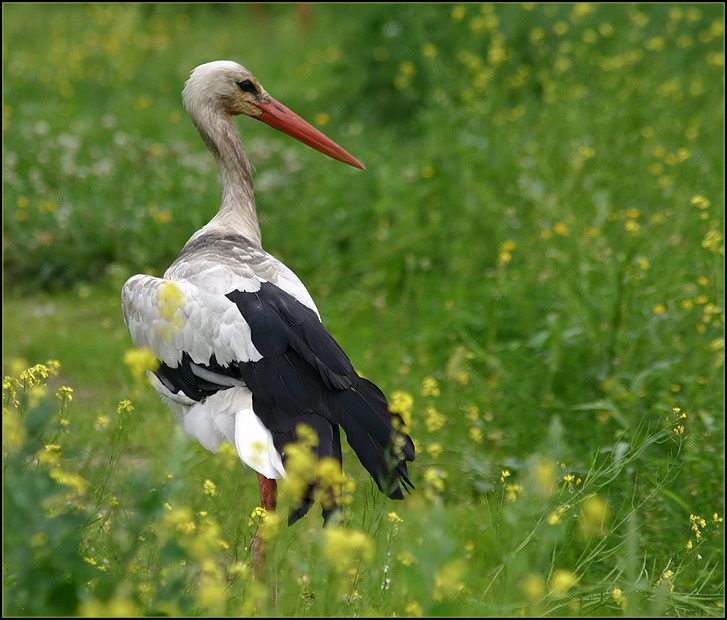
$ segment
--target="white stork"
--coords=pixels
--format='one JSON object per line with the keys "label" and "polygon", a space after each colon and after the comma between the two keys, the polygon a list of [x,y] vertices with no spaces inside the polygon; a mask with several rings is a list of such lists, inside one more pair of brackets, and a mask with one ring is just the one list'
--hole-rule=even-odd
{"label": "white stork", "polygon": [[[297,439],[296,430],[301,423],[315,430],[318,437],[317,458],[331,457],[342,462],[339,427],[343,428],[348,442],[381,491],[398,500],[411,487],[406,466],[415,456],[413,442],[402,430],[400,417],[390,412],[385,396],[374,384],[358,375],[344,352],[324,327],[311,296],[296,275],[262,248],[249,162],[231,115],[243,114],[261,120],[325,154],[360,169],[364,168],[354,157],[274,99],[248,70],[233,61],[216,61],[194,68],[182,92],[184,106],[218,165],[223,186],[221,206],[209,223],[193,234],[162,278],[135,274],[122,289],[122,307],[126,324],[136,347],[151,349],[160,362],[150,379],[186,432],[214,453],[223,441],[231,442],[243,463],[257,472],[262,508],[276,510],[277,480],[286,476],[286,446]],[[289,515],[289,525],[305,515],[313,502],[315,482],[312,477],[308,491]],[[262,566],[260,530],[251,545],[257,570]],[[337,507],[323,506],[323,518],[327,519]]]}

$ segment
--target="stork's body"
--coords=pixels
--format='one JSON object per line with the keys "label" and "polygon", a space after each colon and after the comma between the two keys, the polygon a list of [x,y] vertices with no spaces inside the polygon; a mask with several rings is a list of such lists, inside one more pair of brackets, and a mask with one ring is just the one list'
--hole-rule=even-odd
{"label": "stork's body", "polygon": [[[189,434],[214,453],[224,440],[233,443],[243,463],[258,472],[263,507],[275,509],[275,480],[285,477],[286,445],[296,441],[296,429],[301,422],[316,431],[318,457],[341,460],[339,427],[343,428],[350,445],[383,492],[393,498],[401,498],[409,483],[406,463],[415,457],[411,439],[400,430],[398,416],[390,413],[382,391],[356,373],[350,361],[322,324],[316,306],[303,284],[291,270],[262,249],[249,164],[231,116],[240,113],[255,117],[346,163],[363,168],[354,158],[270,97],[248,71],[234,62],[222,61],[202,65],[193,71],[183,91],[184,105],[219,166],[223,187],[222,203],[216,216],[190,239],[162,278],[139,274],[129,279],[121,292],[124,318],[135,345],[151,349],[161,363],[151,376],[153,384]],[[289,515],[291,524],[308,511],[314,494],[308,493]],[[324,507],[324,518],[336,507]]]}

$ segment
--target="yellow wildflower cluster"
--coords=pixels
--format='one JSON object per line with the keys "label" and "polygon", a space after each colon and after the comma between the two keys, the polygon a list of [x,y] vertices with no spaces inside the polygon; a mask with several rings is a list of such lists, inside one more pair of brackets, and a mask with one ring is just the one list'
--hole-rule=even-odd
{"label": "yellow wildflower cluster", "polygon": [[[27,435],[23,419],[26,410],[38,406],[47,393],[47,379],[59,375],[60,363],[55,360],[49,360],[44,364],[37,364],[28,368],[26,362],[20,359],[10,360],[11,375],[3,378],[3,396],[4,400],[2,434],[3,453],[6,455],[15,450],[24,443]],[[62,401],[60,423],[62,427],[67,426],[69,422],[65,416],[66,405],[72,398],[72,389],[68,387],[62,387],[56,392],[56,396]]]}
{"label": "yellow wildflower cluster", "polygon": [[207,478],[203,484],[204,493],[210,497],[214,497],[217,493],[217,489],[215,483]]}
{"label": "yellow wildflower cluster", "polygon": [[524,490],[522,484],[515,482],[511,483],[505,483],[505,489],[506,495],[509,501],[514,502],[516,501],[519,494]]}
{"label": "yellow wildflower cluster", "polygon": [[683,435],[685,431],[685,427],[681,420],[686,420],[687,414],[681,411],[680,407],[674,407],[673,412],[678,415],[677,422],[674,428],[673,427],[673,432],[677,435]]}
{"label": "yellow wildflower cluster", "polygon": [[88,482],[79,475],[74,473],[65,471],[59,468],[54,468],[49,473],[51,478],[60,484],[69,488],[71,494],[84,495],[88,488]]}
{"label": "yellow wildflower cluster", "polygon": [[81,604],[80,608],[79,615],[83,617],[126,617],[131,618],[143,615],[142,611],[133,599],[131,593],[127,592],[121,592],[111,597],[108,601],[103,601],[93,598]]}
{"label": "yellow wildflower cluster", "polygon": [[621,588],[614,588],[612,592],[612,596],[617,605],[624,611],[627,609],[627,600]]}
{"label": "yellow wildflower cluster", "polygon": [[50,444],[46,444],[43,449],[39,450],[36,455],[36,458],[39,465],[44,466],[54,466],[59,462],[62,455],[61,447],[56,444],[52,443]]}
{"label": "yellow wildflower cluster", "polygon": [[531,485],[540,497],[548,497],[554,494],[557,489],[557,470],[553,460],[542,456],[538,456],[529,462],[529,477],[531,481]]}
{"label": "yellow wildflower cluster", "polygon": [[578,577],[572,571],[565,569],[559,569],[554,571],[553,570],[549,583],[549,588],[552,593],[558,596],[563,596],[577,583]]}
{"label": "yellow wildflower cluster", "polygon": [[505,267],[511,262],[512,258],[512,253],[516,247],[516,243],[511,240],[507,240],[500,244],[498,251],[498,267]]}
{"label": "yellow wildflower cluster", "polygon": [[405,61],[400,64],[398,75],[394,79],[394,85],[398,88],[403,90],[410,86],[417,73],[416,65],[410,61]]}
{"label": "yellow wildflower cluster", "polygon": [[388,515],[388,521],[392,524],[391,535],[393,538],[398,532],[398,525],[404,521],[400,518],[396,512],[389,512]]}
{"label": "yellow wildflower cluster", "polygon": [[73,398],[73,389],[66,386],[61,386],[56,392],[56,397],[64,404],[72,402]]}
{"label": "yellow wildflower cluster", "polygon": [[669,591],[673,591],[674,589],[673,579],[675,574],[672,570],[668,569],[664,570],[660,577],[657,581],[654,587],[659,587],[664,582],[668,587]]}
{"label": "yellow wildflower cluster", "polygon": [[563,506],[561,506],[555,511],[550,514],[547,521],[549,525],[555,525],[561,522],[562,516],[566,513],[567,509]]}
{"label": "yellow wildflower cluster", "polygon": [[435,442],[426,446],[425,449],[427,455],[434,459],[439,457],[443,451],[443,447],[439,443]]}
{"label": "yellow wildflower cluster", "polygon": [[436,397],[440,396],[440,390],[438,381],[434,377],[428,376],[422,380],[421,395],[425,397]]}
{"label": "yellow wildflower cluster", "polygon": [[702,537],[702,531],[706,526],[706,520],[697,515],[690,514],[689,519],[692,525],[691,526],[692,531],[695,533],[695,538],[699,541]]}
{"label": "yellow wildflower cluster", "polygon": [[520,583],[520,587],[528,600],[531,602],[536,602],[543,598],[547,592],[547,586],[544,578],[540,574],[534,573],[530,573],[525,576]]}
{"label": "yellow wildflower cluster", "polygon": [[405,610],[406,615],[410,617],[423,617],[423,609],[420,603],[416,601],[411,601],[406,605]]}
{"label": "yellow wildflower cluster", "polygon": [[400,415],[403,420],[406,427],[410,427],[411,423],[414,400],[412,396],[408,392],[397,390],[391,394],[389,405],[389,411],[396,414]]}
{"label": "yellow wildflower cluster", "polygon": [[343,473],[340,462],[336,459],[330,457],[318,458],[315,450],[319,441],[314,429],[304,424],[299,424],[296,428],[297,442],[286,446],[286,477],[280,483],[281,494],[287,494],[293,503],[299,502],[311,485],[315,485],[314,497],[325,508],[352,504],[356,481]]}
{"label": "yellow wildflower cluster", "polygon": [[447,417],[442,414],[433,406],[428,406],[425,411],[426,417],[425,422],[428,432],[433,433],[441,429],[444,425]]}
{"label": "yellow wildflower cluster", "polygon": [[434,583],[433,600],[438,601],[445,599],[453,598],[461,594],[465,591],[465,585],[464,580],[467,570],[465,561],[461,559],[446,562],[436,573],[434,577]]}
{"label": "yellow wildflower cluster", "polygon": [[578,520],[578,524],[581,536],[587,540],[595,537],[602,538],[607,535],[609,531],[610,509],[605,499],[597,495],[594,495],[587,498],[581,503]]}
{"label": "yellow wildflower cluster", "polygon": [[362,530],[347,528],[329,528],[324,531],[323,536],[324,542],[323,555],[337,573],[344,574],[361,562],[370,562],[374,559],[375,553],[374,541]]}
{"label": "yellow wildflower cluster", "polygon": [[[576,476],[573,474],[567,474],[563,476],[563,479],[567,484],[569,492],[573,492],[574,485],[578,485],[582,482],[581,478]],[[563,466],[563,464],[560,465]]]}
{"label": "yellow wildflower cluster", "polygon": [[14,369],[13,373],[19,376],[5,376],[3,382],[3,388],[4,396],[14,407],[20,407],[19,393],[30,393],[34,387],[44,390],[47,379],[52,376],[57,376],[60,368],[60,363],[56,360],[49,360],[44,364],[37,364],[22,371],[21,366],[25,366],[25,362],[21,360],[14,360],[10,365]]}
{"label": "yellow wildflower cluster", "polygon": [[253,511],[248,522],[249,526],[257,526],[261,537],[265,540],[273,540],[279,532],[281,524],[281,518],[279,513],[275,512],[270,512],[258,505]]}
{"label": "yellow wildflower cluster", "polygon": [[192,509],[186,506],[173,507],[165,501],[165,509],[158,531],[164,535],[174,538],[187,553],[194,559],[205,565],[205,570],[220,579],[223,578],[222,571],[216,563],[220,550],[229,548],[229,544],[221,537],[221,528],[217,522],[204,511],[195,514]]}
{"label": "yellow wildflower cluster", "polygon": [[139,382],[144,380],[148,371],[154,371],[158,368],[160,363],[153,351],[147,348],[133,348],[125,351],[123,355],[123,362],[130,370],[135,380]]}
{"label": "yellow wildflower cluster", "polygon": [[428,499],[432,499],[445,490],[445,480],[447,477],[447,472],[435,467],[429,467],[424,472],[423,478],[425,483],[424,494]]}

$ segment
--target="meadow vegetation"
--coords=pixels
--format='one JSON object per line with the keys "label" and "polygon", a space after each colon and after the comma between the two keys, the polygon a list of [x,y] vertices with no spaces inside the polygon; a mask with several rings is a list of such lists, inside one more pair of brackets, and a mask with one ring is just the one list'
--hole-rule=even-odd
{"label": "meadow vegetation", "polygon": [[[268,580],[277,579],[277,614],[305,616],[589,615],[724,616],[724,17],[722,4],[315,4],[307,12],[291,4],[4,4],[3,17],[3,615],[253,615],[272,611],[269,587],[254,580],[249,545],[262,519],[269,537]],[[410,472],[416,489],[403,503],[382,498],[349,451],[345,452],[346,501],[341,524],[324,529],[316,511],[290,529],[258,511],[257,480],[228,448],[213,456],[186,440],[141,373],[118,307],[121,284],[133,273],[161,274],[191,234],[213,215],[220,198],[215,165],[182,108],[179,92],[192,67],[225,57],[250,68],[272,95],[312,122],[364,163],[366,172],[349,169],[248,118],[237,122],[253,164],[264,246],[298,273],[316,300],[325,323],[362,374],[379,384],[406,421],[418,451]]]}

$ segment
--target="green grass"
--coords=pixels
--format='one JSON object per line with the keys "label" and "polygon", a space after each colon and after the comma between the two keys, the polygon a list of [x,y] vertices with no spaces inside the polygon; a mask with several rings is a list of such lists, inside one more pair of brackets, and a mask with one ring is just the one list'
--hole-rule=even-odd
{"label": "green grass", "polygon": [[[249,518],[258,501],[256,477],[225,454],[213,456],[183,438],[151,388],[137,381],[121,360],[131,345],[119,308],[120,286],[132,273],[162,273],[190,235],[213,215],[219,200],[218,172],[182,108],[179,92],[192,67],[224,57],[245,63],[275,97],[318,126],[367,165],[365,173],[347,168],[256,122],[237,121],[253,164],[264,246],[298,273],[319,305],[324,321],[358,368],[403,407],[412,398],[410,431],[419,451],[411,473],[417,490],[404,503],[385,500],[347,452],[344,467],[357,486],[341,527],[323,530],[316,513],[271,540],[269,571],[277,573],[279,615],[724,615],[724,18],[721,4],[661,5],[315,5],[309,25],[290,5],[265,5],[265,15],[252,15],[246,5],[3,5],[3,367],[5,379],[3,408],[3,612],[8,615],[250,615],[271,611],[268,590],[252,578],[249,545],[257,527]],[[61,369],[43,380],[22,371],[55,358]]]}

